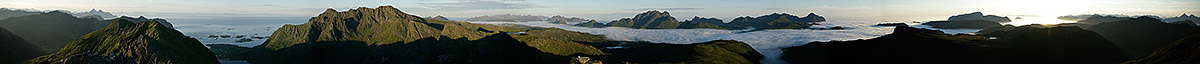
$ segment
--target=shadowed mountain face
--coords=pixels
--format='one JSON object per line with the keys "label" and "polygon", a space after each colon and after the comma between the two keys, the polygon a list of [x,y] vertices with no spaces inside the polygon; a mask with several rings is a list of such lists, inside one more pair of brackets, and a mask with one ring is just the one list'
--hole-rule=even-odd
{"label": "shadowed mountain face", "polygon": [[43,55],[48,54],[39,50],[36,46],[31,44],[15,34],[14,34],[10,32],[6,29],[0,27],[0,51],[4,51],[5,52],[0,52],[0,63],[9,63],[14,64]]}
{"label": "shadowed mountain face", "polygon": [[217,62],[211,51],[204,47],[198,40],[184,36],[183,34],[173,29],[167,27],[155,21],[151,21],[136,23],[126,20],[118,20],[108,25],[108,26],[83,36],[76,40],[72,41],[59,51],[50,55],[42,56],[28,61],[28,63],[55,63],[78,64],[103,64],[112,63],[117,64],[140,63],[172,63],[176,64],[185,63],[211,64]]}
{"label": "shadowed mountain face", "polygon": [[1200,27],[1196,27],[1185,24],[1169,24],[1154,18],[1146,17],[1141,17],[1133,19],[1127,19],[1097,24],[1088,29],[1101,35],[1112,41],[1119,46],[1127,50],[1136,57],[1144,57],[1150,54],[1160,47],[1166,46],[1170,43],[1182,38],[1186,37],[1191,34],[1200,33]]}
{"label": "shadowed mountain face", "polygon": [[46,13],[36,14],[26,16],[14,17],[0,20],[0,27],[4,27],[13,33],[25,39],[32,44],[37,45],[41,51],[49,53],[57,51],[64,46],[68,42],[76,39],[86,34],[108,25],[112,21],[103,21],[92,19],[77,18],[64,12],[55,11]]}
{"label": "shadowed mountain face", "polygon": [[1001,26],[1003,22],[1012,22],[1007,17],[1003,17],[992,15],[983,15],[983,13],[979,12],[971,12],[973,13],[962,14],[949,17],[948,20],[940,21],[935,21],[924,23],[921,24],[924,25],[928,25],[934,28],[951,29],[963,28],[974,29],[983,29],[992,27]]}
{"label": "shadowed mountain face", "polygon": [[1054,63],[1073,63],[1096,64],[1118,63],[1131,59],[1120,49],[1107,40],[1095,33],[1074,27],[1050,27],[1034,25],[1019,27],[1008,31],[1004,31],[982,35],[954,35],[946,34],[940,31],[915,28],[904,26],[897,27],[893,33],[877,38],[862,40],[847,41],[813,42],[801,46],[786,48],[784,54],[784,59],[792,63],[848,64],[898,63],[935,64],[950,64],[963,63],[976,64],[980,63],[993,64],[1031,64]]}
{"label": "shadowed mountain face", "polygon": [[1200,34],[1193,34],[1193,35],[1177,40],[1169,44],[1164,47],[1159,48],[1154,52],[1147,57],[1141,59],[1129,61],[1124,64],[1181,64],[1196,63],[1200,63]]}

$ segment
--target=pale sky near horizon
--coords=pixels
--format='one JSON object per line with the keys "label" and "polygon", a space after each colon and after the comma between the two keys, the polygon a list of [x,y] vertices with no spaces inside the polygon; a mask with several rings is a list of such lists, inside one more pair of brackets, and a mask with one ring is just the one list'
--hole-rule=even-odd
{"label": "pale sky near horizon", "polygon": [[944,19],[949,16],[958,14],[978,11],[991,15],[1029,17],[1051,17],[1064,15],[1093,14],[1152,15],[1166,17],[1173,17],[1186,13],[1200,13],[1200,0],[398,0],[390,0],[386,1],[370,0],[333,1],[329,0],[4,0],[0,2],[0,7],[6,8],[46,10],[65,10],[77,12],[83,12],[92,9],[99,9],[119,15],[140,16],[169,18],[213,18],[236,17],[310,17],[315,16],[325,9],[332,8],[342,11],[353,8],[362,7],[372,8],[383,5],[391,5],[400,9],[407,13],[422,16],[433,16],[440,15],[455,18],[465,18],[483,15],[507,14],[556,15],[571,16],[596,19],[602,21],[607,21],[620,18],[629,17],[647,10],[666,10],[678,19],[689,19],[695,16],[706,17],[715,17],[728,21],[736,17],[747,16],[756,16],[774,13],[788,13],[800,16],[811,12],[824,16],[832,21],[906,21],[940,19]]}

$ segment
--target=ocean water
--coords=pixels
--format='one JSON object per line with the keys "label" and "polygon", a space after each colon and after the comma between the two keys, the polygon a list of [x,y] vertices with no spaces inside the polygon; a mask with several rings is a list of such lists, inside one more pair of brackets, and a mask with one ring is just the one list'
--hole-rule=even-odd
{"label": "ocean water", "polygon": [[[765,56],[762,62],[770,64],[785,63],[781,58],[783,48],[802,45],[809,42],[820,41],[847,40],[868,39],[890,34],[895,26],[872,26],[879,23],[901,23],[899,22],[860,21],[829,21],[827,22],[820,22],[821,25],[816,25],[813,27],[828,27],[841,26],[849,28],[844,30],[819,30],[797,29],[770,29],[766,30],[742,33],[736,33],[744,30],[730,30],[708,29],[635,29],[619,27],[593,28],[572,26],[564,24],[554,24],[543,22],[473,22],[471,23],[494,24],[513,24],[540,27],[549,27],[600,35],[606,35],[606,39],[624,41],[645,41],[657,43],[686,44],[696,43],[717,40],[735,40],[747,43]],[[916,23],[907,23],[911,25],[916,25]]]}
{"label": "ocean water", "polygon": [[[278,28],[286,24],[299,24],[307,22],[308,17],[256,17],[252,18],[173,18],[167,19],[177,30],[190,37],[195,38],[205,45],[212,44],[231,44],[246,47],[251,47],[259,45],[265,42],[266,38],[252,38],[255,37],[268,37]],[[252,41],[242,42],[235,42],[241,39],[249,39]],[[211,36],[220,36],[222,35],[228,35],[231,37],[208,37]],[[236,36],[244,36],[240,38]]]}

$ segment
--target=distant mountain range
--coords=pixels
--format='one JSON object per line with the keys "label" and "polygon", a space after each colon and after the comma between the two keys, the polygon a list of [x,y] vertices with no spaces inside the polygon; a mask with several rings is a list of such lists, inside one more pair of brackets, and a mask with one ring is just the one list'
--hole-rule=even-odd
{"label": "distant mountain range", "polygon": [[546,19],[548,17],[543,16],[529,15],[517,15],[507,14],[504,14],[500,15],[487,15],[474,17],[466,19],[466,21],[482,21],[501,22],[515,22],[534,21],[542,21]]}
{"label": "distant mountain range", "polygon": [[101,20],[106,19],[119,17],[107,12],[102,11],[104,10],[99,10],[93,9],[87,12],[83,12],[71,14],[74,16],[81,18],[91,18]]}
{"label": "distant mountain range", "polygon": [[[521,26],[502,26],[449,21],[426,18],[410,15],[390,6],[381,6],[374,9],[363,7],[340,12],[330,9],[311,19],[308,23],[296,25],[285,25],[270,36],[268,41],[258,46],[249,48],[226,45],[210,45],[222,58],[246,60],[251,63],[380,63],[465,63],[469,64],[482,63],[513,63],[522,64],[569,63],[570,57],[583,56],[589,56],[596,60],[614,63],[628,62],[635,63],[718,63],[741,64],[757,63],[763,57],[747,44],[735,41],[715,41],[703,43],[683,45],[677,44],[660,44],[645,42],[626,42],[605,40],[602,35],[594,35],[552,28],[544,28]],[[620,49],[598,48],[602,47],[628,47],[634,49]],[[671,53],[661,53],[656,51],[676,51]],[[392,20],[372,20],[374,19],[394,19]]]}
{"label": "distant mountain range", "polygon": [[578,22],[595,21],[593,20],[586,19],[575,17],[571,17],[569,18],[558,15],[556,15],[551,17],[545,20],[549,22],[549,23],[560,24],[574,23]]}
{"label": "distant mountain range", "polygon": [[175,64],[186,63],[212,64],[218,62],[210,50],[202,45],[198,40],[186,36],[175,30],[155,21],[146,21],[138,23],[123,19],[117,19],[107,26],[83,36],[66,44],[66,46],[56,53],[29,60],[27,63],[40,64],[52,63],[55,64],[63,63],[68,64],[99,64],[108,63],[119,64],[142,63],[173,63]]}
{"label": "distant mountain range", "polygon": [[1185,14],[1182,15],[1177,17],[1167,18],[1163,19],[1163,21],[1171,23],[1183,23],[1187,24],[1188,23],[1196,25],[1200,25],[1200,17],[1195,16],[1194,14],[1191,15]]}
{"label": "distant mountain range", "polygon": [[1012,21],[1007,18],[1009,17],[1004,17],[993,15],[985,15],[984,16],[982,12],[973,12],[971,13],[963,14],[952,16],[947,20],[941,21],[934,21],[923,23],[921,24],[924,25],[928,25],[934,28],[951,29],[960,28],[977,29],[981,29],[1000,26],[1003,25],[1000,23],[1010,22]]}
{"label": "distant mountain range", "polygon": [[589,27],[622,27],[642,29],[691,29],[696,28],[719,29],[746,29],[751,28],[774,29],[798,29],[807,28],[817,22],[827,21],[824,18],[814,13],[811,13],[804,17],[800,17],[784,13],[773,13],[773,14],[756,17],[740,17],[735,19],[728,23],[723,22],[723,20],[712,18],[693,17],[693,19],[681,22],[674,19],[677,19],[671,16],[667,11],[648,11],[636,15],[632,18],[623,18],[618,20],[614,20],[604,25],[594,25],[599,23],[587,22],[574,25],[578,26]]}

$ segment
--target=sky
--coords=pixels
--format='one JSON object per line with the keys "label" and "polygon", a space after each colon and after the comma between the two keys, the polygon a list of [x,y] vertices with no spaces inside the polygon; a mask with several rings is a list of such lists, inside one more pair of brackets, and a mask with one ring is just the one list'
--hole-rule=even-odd
{"label": "sky", "polygon": [[941,19],[954,15],[972,12],[982,12],[989,15],[1028,17],[1052,17],[1064,15],[1093,14],[1152,15],[1158,16],[1173,17],[1182,14],[1200,13],[1200,0],[385,0],[212,0],[4,0],[0,2],[0,7],[6,8],[46,10],[65,10],[79,12],[87,11],[93,9],[99,9],[119,15],[157,17],[162,18],[207,18],[214,19],[235,17],[239,18],[280,17],[292,17],[305,18],[315,16],[326,9],[331,8],[341,11],[361,7],[367,7],[372,8],[383,5],[391,5],[407,13],[422,16],[446,16],[452,19],[459,18],[466,18],[483,15],[514,14],[545,15],[549,16],[558,15],[596,19],[602,21],[608,21],[621,18],[626,18],[648,10],[664,10],[669,12],[678,19],[686,20],[692,17],[715,17],[728,21],[736,17],[751,16],[757,16],[774,13],[787,13],[799,16],[809,13],[814,13],[824,16],[831,21],[919,21]]}

